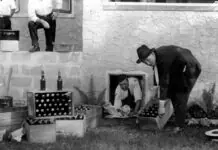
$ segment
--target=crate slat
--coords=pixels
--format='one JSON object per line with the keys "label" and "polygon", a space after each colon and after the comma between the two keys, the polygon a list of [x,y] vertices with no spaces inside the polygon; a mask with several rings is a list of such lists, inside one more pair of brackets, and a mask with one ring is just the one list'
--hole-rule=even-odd
{"label": "crate slat", "polygon": [[[12,129],[21,127],[22,122],[24,121],[27,116],[27,111],[26,107],[21,107],[17,108],[12,108],[4,110],[5,109],[1,109],[0,114],[0,129]],[[9,112],[10,111],[12,112]]]}

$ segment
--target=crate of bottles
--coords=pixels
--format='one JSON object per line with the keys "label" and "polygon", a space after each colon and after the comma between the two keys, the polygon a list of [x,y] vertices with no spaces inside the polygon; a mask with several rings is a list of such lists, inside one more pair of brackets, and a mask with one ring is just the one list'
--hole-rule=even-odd
{"label": "crate of bottles", "polygon": [[27,140],[32,143],[52,143],[56,142],[56,128],[55,119],[41,119],[27,118],[24,125],[24,131],[27,137]]}
{"label": "crate of bottles", "polygon": [[157,98],[149,103],[147,108],[142,110],[138,118],[139,122],[143,128],[151,128],[160,129],[164,128],[164,127],[172,115],[174,111],[172,103],[170,99],[166,101],[164,105],[165,109],[165,113],[161,118],[158,113],[159,105],[159,101]]}
{"label": "crate of bottles", "polygon": [[57,134],[62,134],[69,135],[77,137],[84,137],[84,136],[86,132],[87,127],[86,122],[86,116],[83,114],[79,114],[69,117],[56,118],[56,130]]}
{"label": "crate of bottles", "polygon": [[74,115],[74,107],[73,100],[72,96],[73,94],[72,92],[64,91],[38,91],[36,92],[27,92],[27,96],[28,112],[28,116],[34,118],[48,118],[55,117],[53,118],[59,117],[63,117],[70,116]]}
{"label": "crate of bottles", "polygon": [[75,114],[84,114],[86,117],[86,124],[87,128],[95,128],[99,126],[100,126],[100,124],[102,117],[102,108],[101,106],[93,105],[77,105],[79,106],[75,106]]}

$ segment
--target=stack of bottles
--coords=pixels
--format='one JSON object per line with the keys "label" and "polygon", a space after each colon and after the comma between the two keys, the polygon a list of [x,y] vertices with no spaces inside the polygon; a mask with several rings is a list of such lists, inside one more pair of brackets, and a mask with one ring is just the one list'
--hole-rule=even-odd
{"label": "stack of bottles", "polygon": [[32,122],[41,122],[42,125],[44,121],[39,121],[37,120],[45,119],[49,119],[65,117],[72,117],[74,114],[74,110],[72,96],[72,92],[64,91],[63,90],[63,83],[60,70],[59,72],[58,70],[57,83],[57,91],[47,91],[46,88],[46,80],[45,73],[42,69],[41,73],[40,86],[40,91],[32,92],[27,92],[28,108],[28,116],[32,118]]}

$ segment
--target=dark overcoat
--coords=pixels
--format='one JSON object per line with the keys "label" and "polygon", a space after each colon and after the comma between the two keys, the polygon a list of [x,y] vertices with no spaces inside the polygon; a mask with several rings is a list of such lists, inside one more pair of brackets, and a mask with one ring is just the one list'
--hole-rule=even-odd
{"label": "dark overcoat", "polygon": [[172,93],[176,93],[180,92],[189,93],[193,87],[194,82],[192,84],[193,79],[197,79],[201,71],[201,66],[197,59],[193,56],[192,52],[188,49],[172,45],[168,45],[170,46],[162,46],[158,48],[154,51],[156,56],[156,60],[158,71],[159,76],[160,94],[160,99],[164,99],[171,98]]}

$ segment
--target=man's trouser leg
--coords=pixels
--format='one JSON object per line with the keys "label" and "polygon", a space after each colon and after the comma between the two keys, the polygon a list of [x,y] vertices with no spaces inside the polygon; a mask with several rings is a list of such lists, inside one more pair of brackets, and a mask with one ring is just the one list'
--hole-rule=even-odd
{"label": "man's trouser leg", "polygon": [[177,92],[175,90],[172,94],[172,102],[174,109],[176,120],[176,125],[180,127],[184,127],[185,126],[185,122],[187,110],[187,104],[189,97],[190,94],[196,82],[197,78],[192,78],[194,79],[189,79],[190,82],[188,90],[185,92]]}
{"label": "man's trouser leg", "polygon": [[37,22],[30,21],[28,24],[29,32],[30,32],[30,36],[32,41],[32,45],[35,46],[39,46],[38,41],[38,35],[37,30],[44,27],[43,26],[41,23]]}
{"label": "man's trouser leg", "polygon": [[9,30],[13,29],[11,27],[11,22],[10,17],[3,17],[1,18],[0,19],[0,29]]}
{"label": "man's trouser leg", "polygon": [[174,93],[172,97],[172,102],[174,109],[174,111],[176,119],[176,126],[180,127],[184,127],[185,123],[186,114],[187,110],[187,102],[189,97],[189,93],[185,92],[187,93],[183,92],[177,92],[179,93]]}
{"label": "man's trouser leg", "polygon": [[46,44],[46,51],[53,51],[53,44],[55,40],[56,24],[56,20],[54,20],[52,19],[52,15],[48,15],[45,19],[48,23],[50,27],[49,29],[43,29],[45,30]]}

